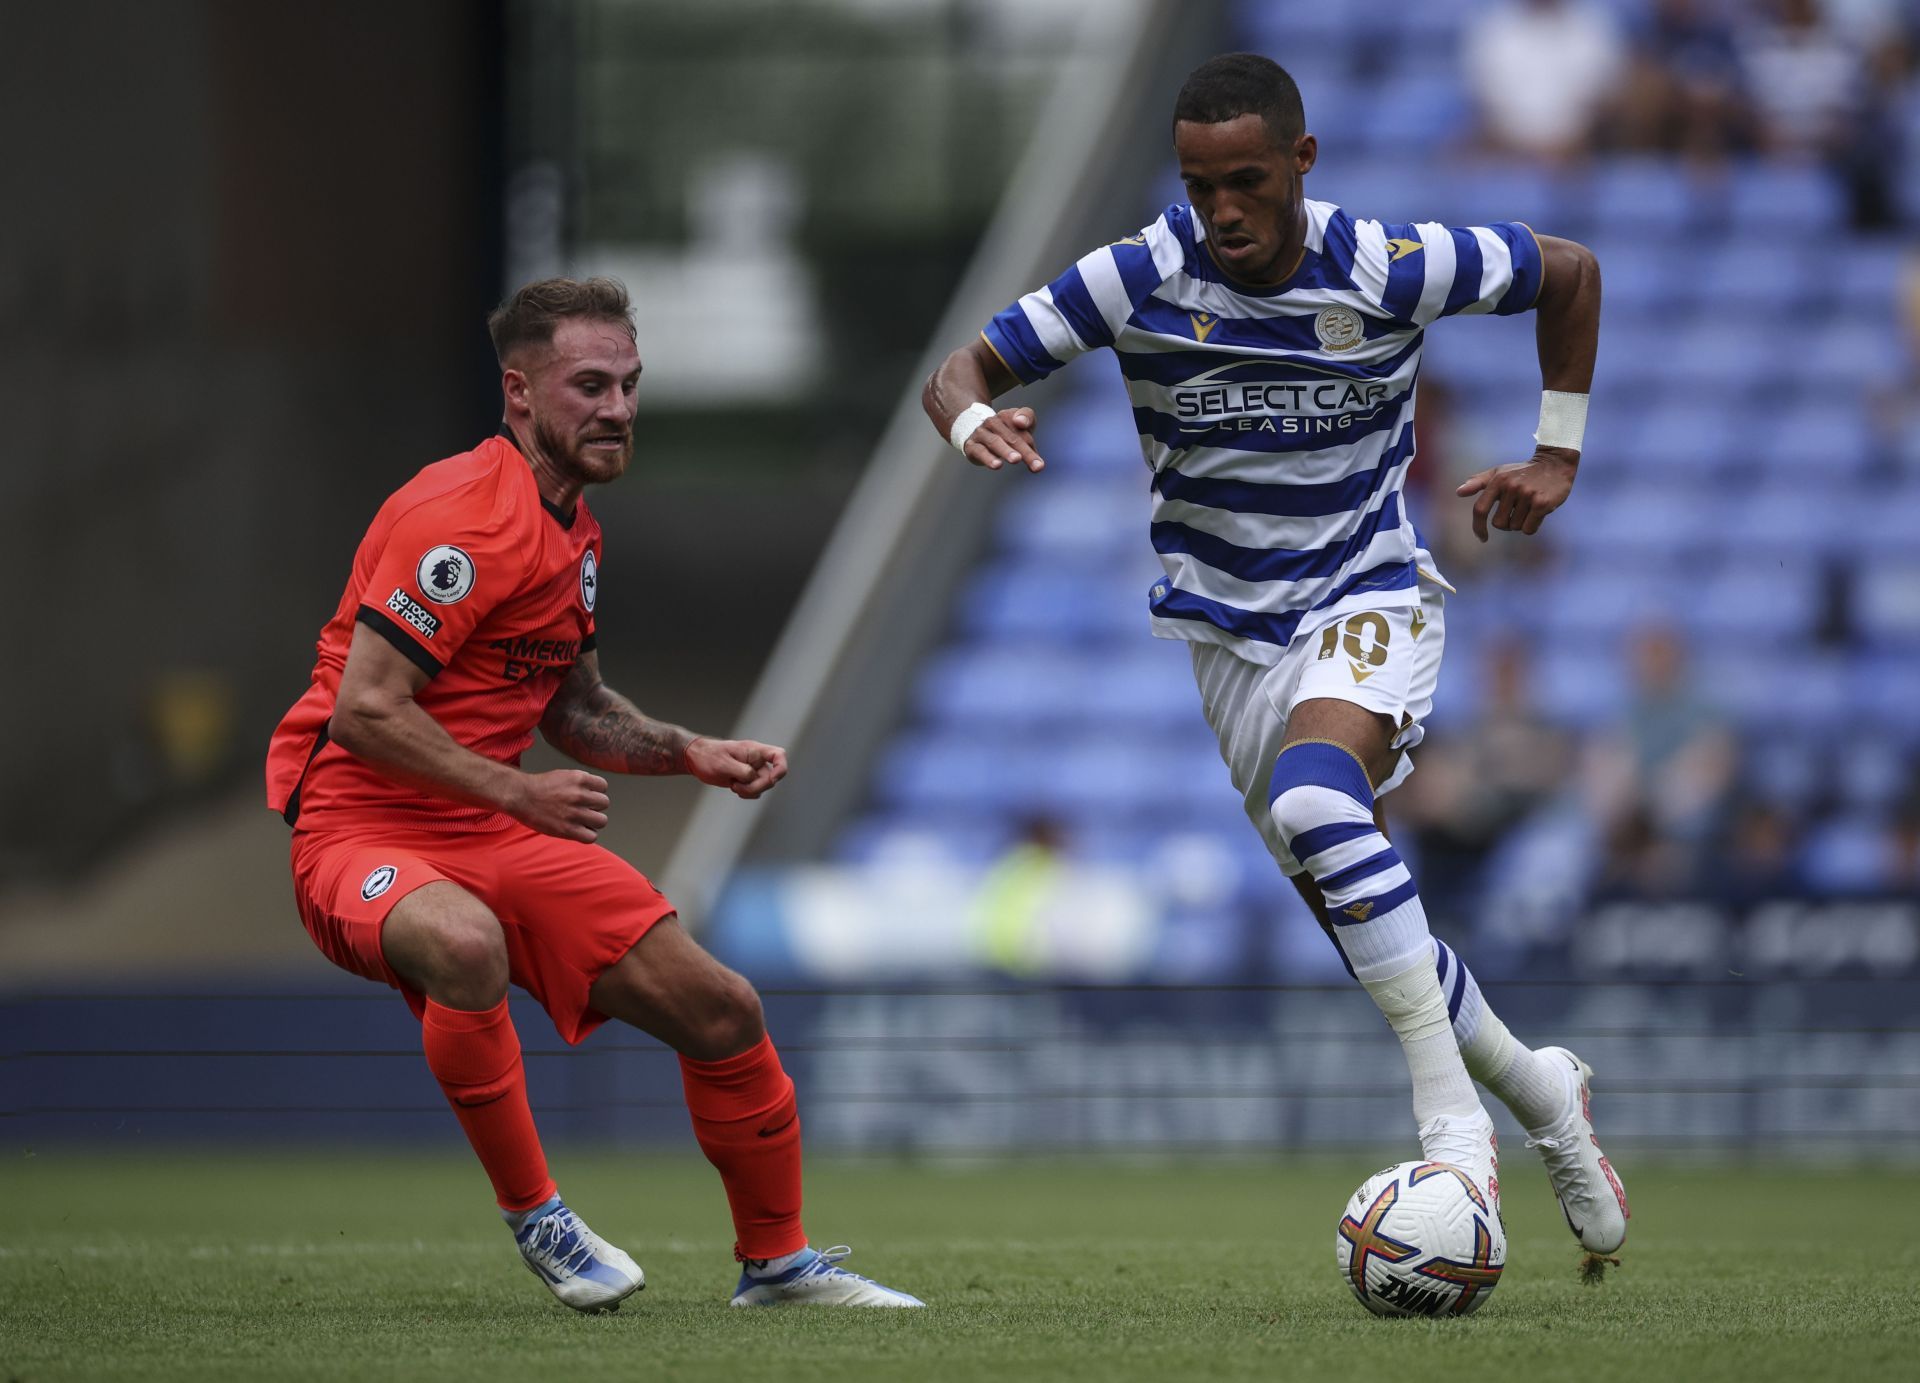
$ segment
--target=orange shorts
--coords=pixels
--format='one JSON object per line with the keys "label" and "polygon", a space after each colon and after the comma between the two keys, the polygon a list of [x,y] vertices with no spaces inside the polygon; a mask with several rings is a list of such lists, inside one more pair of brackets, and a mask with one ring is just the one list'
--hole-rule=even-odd
{"label": "orange shorts", "polygon": [[295,831],[290,852],[296,901],[308,933],[325,956],[342,969],[399,988],[418,1016],[426,1001],[394,972],[381,951],[381,928],[398,900],[425,884],[445,879],[463,888],[489,907],[504,927],[512,980],[542,1003],[563,1039],[575,1044],[607,1019],[587,1002],[592,983],[674,908],[640,872],[603,847],[549,837],[516,823],[497,831],[450,833],[391,827],[329,832]]}

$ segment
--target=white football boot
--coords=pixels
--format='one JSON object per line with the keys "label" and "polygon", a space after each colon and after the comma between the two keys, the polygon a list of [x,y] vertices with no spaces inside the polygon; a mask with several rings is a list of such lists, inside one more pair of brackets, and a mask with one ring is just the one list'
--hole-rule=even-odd
{"label": "white football boot", "polygon": [[563,1304],[586,1313],[616,1310],[623,1299],[645,1287],[644,1273],[629,1255],[599,1238],[557,1197],[532,1212],[514,1236],[524,1261]]}
{"label": "white football boot", "polygon": [[921,1300],[840,1268],[838,1264],[852,1253],[851,1247],[843,1245],[820,1251],[804,1248],[797,1259],[778,1273],[760,1275],[753,1272],[751,1263],[746,1264],[730,1303],[733,1307],[816,1305],[923,1308]]}
{"label": "white football boot", "polygon": [[1420,1127],[1418,1135],[1424,1157],[1429,1161],[1446,1164],[1462,1170],[1485,1194],[1489,1211],[1500,1218],[1500,1188],[1497,1135],[1490,1115],[1481,1109],[1470,1115],[1439,1115]]}
{"label": "white football boot", "polygon": [[1611,1255],[1624,1244],[1630,1212],[1624,1186],[1597,1142],[1590,1110],[1592,1070],[1583,1060],[1562,1047],[1536,1048],[1536,1056],[1565,1071],[1569,1090],[1569,1113],[1550,1126],[1529,1130],[1528,1147],[1541,1151],[1555,1193],[1570,1228],[1591,1255]]}

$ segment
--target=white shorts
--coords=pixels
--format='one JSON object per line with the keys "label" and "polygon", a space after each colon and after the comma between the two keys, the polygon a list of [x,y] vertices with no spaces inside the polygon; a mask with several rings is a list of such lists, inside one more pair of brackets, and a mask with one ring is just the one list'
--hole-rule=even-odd
{"label": "white shorts", "polygon": [[1421,573],[1418,607],[1340,612],[1315,625],[1303,622],[1279,662],[1269,666],[1248,661],[1222,646],[1195,642],[1188,644],[1208,723],[1219,737],[1222,754],[1249,817],[1288,877],[1303,871],[1280,839],[1269,814],[1269,782],[1292,708],[1310,699],[1325,698],[1347,701],[1386,716],[1400,727],[1390,745],[1401,753],[1388,779],[1376,789],[1376,796],[1398,786],[1413,771],[1409,751],[1424,738],[1423,720],[1431,710],[1444,644],[1445,588]]}

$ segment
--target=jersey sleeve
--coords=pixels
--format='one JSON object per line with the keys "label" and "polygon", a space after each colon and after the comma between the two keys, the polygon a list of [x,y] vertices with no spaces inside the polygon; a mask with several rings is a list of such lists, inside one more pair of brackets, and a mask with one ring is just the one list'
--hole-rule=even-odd
{"label": "jersey sleeve", "polygon": [[1408,326],[1425,327],[1445,316],[1483,314],[1511,315],[1531,310],[1536,304],[1543,276],[1543,262],[1537,236],[1522,222],[1501,222],[1476,227],[1449,227],[1439,223],[1391,223],[1356,221],[1355,283],[1376,298],[1389,317]]}
{"label": "jersey sleeve", "polygon": [[1165,215],[1147,229],[1084,255],[1051,283],[1025,295],[993,317],[981,334],[991,349],[1022,383],[1035,383],[1086,351],[1111,345],[1137,309],[1181,264],[1184,253]]}
{"label": "jersey sleeve", "polygon": [[517,590],[525,577],[527,547],[513,525],[492,514],[470,515],[455,505],[429,503],[415,507],[397,520],[367,582],[356,619],[402,652],[431,678],[443,670],[482,619]]}

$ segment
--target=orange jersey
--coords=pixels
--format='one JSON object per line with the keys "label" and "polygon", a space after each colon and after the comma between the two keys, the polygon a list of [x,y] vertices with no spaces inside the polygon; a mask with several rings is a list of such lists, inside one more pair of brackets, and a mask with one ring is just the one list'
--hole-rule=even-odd
{"label": "orange jersey", "polygon": [[320,634],[311,685],[273,734],[267,758],[268,804],[301,830],[329,830],[376,825],[455,831],[498,829],[509,823],[500,813],[459,804],[398,782],[328,741],[328,729],[354,628],[362,623],[411,659],[430,679],[415,699],[459,744],[492,760],[517,764],[555,692],[581,653],[593,648],[601,530],[582,500],[569,518],[545,503],[527,461],[509,437],[496,436],[467,453],[428,466],[385,502],[359,546],[339,608]]}

